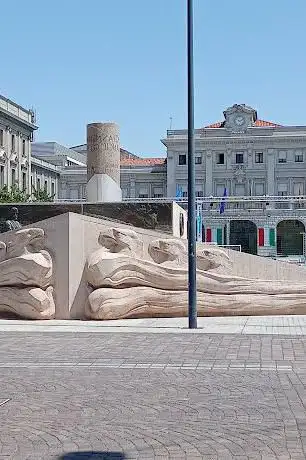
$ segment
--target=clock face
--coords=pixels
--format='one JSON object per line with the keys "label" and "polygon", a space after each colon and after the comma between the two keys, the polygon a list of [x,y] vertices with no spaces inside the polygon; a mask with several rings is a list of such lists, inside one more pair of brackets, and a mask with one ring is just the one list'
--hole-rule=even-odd
{"label": "clock face", "polygon": [[234,119],[236,125],[238,126],[242,126],[245,122],[245,120],[243,116],[239,115],[237,117],[236,115],[235,121]]}

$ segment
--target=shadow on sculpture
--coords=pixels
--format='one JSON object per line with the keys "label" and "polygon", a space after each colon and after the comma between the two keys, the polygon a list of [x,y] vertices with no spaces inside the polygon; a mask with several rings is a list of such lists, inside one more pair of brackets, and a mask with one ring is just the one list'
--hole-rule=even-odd
{"label": "shadow on sculpture", "polygon": [[[86,279],[91,290],[86,307],[86,316],[91,319],[107,320],[129,318],[160,317],[174,317],[187,316],[188,294],[188,258],[185,245],[181,240],[171,239],[158,239],[151,242],[145,252],[143,240],[132,230],[113,228],[101,233],[99,239],[100,248],[88,257],[86,268]],[[231,275],[231,262],[226,252],[216,247],[207,246],[207,248],[197,253],[197,303],[199,316],[289,314],[304,314],[306,310],[306,286],[301,283],[286,283],[282,281],[256,280]]]}
{"label": "shadow on sculpture", "polygon": [[126,459],[126,457],[123,453],[119,452],[93,451],[89,451],[85,452],[73,452],[65,454],[59,457],[58,460],[87,460],[91,459],[100,460],[122,460]]}
{"label": "shadow on sculpture", "polygon": [[1,230],[0,232],[3,233],[9,231],[18,230],[22,228],[22,226],[19,221],[18,218],[19,213],[17,208],[16,207],[12,207],[9,211],[8,219],[5,220],[1,222]]}
{"label": "shadow on sculpture", "polygon": [[53,267],[52,258],[49,252],[44,249],[45,239],[45,235],[43,230],[39,228],[29,228],[14,231],[7,242],[0,241],[0,313],[13,314],[28,319],[50,319],[54,317],[55,311],[55,306],[53,296]]}

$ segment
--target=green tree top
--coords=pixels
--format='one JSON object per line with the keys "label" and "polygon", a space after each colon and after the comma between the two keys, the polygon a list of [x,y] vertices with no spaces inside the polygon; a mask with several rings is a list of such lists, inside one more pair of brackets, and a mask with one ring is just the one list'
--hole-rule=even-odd
{"label": "green tree top", "polygon": [[34,187],[31,195],[26,193],[26,191],[22,190],[16,185],[11,186],[10,188],[6,185],[0,188],[0,203],[21,203],[34,201],[35,202],[54,202],[54,195],[49,195],[46,189],[36,189]]}

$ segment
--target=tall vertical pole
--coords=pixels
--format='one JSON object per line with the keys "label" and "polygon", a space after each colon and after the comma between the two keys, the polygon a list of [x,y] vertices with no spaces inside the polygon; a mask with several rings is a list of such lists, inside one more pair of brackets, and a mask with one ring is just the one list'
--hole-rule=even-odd
{"label": "tall vertical pole", "polygon": [[187,0],[187,51],[188,73],[188,278],[188,306],[189,328],[193,329],[197,327],[197,298],[196,275],[196,210],[195,187],[195,169],[194,134],[194,87],[193,64],[193,0]]}

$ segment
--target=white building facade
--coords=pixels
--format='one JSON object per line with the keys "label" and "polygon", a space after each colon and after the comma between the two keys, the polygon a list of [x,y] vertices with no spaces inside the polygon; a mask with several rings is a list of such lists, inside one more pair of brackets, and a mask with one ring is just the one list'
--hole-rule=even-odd
{"label": "white building facade", "polygon": [[[225,195],[233,197],[255,197],[247,201],[236,199],[227,201],[224,213],[220,214],[220,198],[205,199],[201,209],[202,223],[202,240],[219,244],[240,244],[243,250],[256,254],[268,256],[298,254],[306,253],[303,247],[303,235],[306,224],[305,202],[306,172],[306,126],[284,126],[271,122],[258,119],[256,110],[243,104],[237,104],[224,110],[224,120],[195,131],[196,194],[199,200],[203,197],[221,197]],[[167,196],[176,196],[178,189],[183,197],[187,197],[187,130],[170,130],[162,141],[167,149]]]}
{"label": "white building facade", "polygon": [[9,187],[16,186],[30,194],[31,174],[31,142],[33,139],[33,133],[36,129],[34,111],[26,109],[22,107],[10,100],[0,95],[0,187],[6,185]]}
{"label": "white building facade", "polygon": [[[196,191],[198,196],[223,196],[224,188],[230,196],[256,196],[265,195],[274,196],[301,195],[305,194],[306,166],[306,126],[283,126],[258,119],[256,110],[244,105],[235,105],[224,111],[224,121],[199,129],[195,130]],[[167,149],[167,190],[168,196],[176,196],[177,187],[183,188],[183,194],[187,196],[187,130],[170,130],[162,141]]]}

